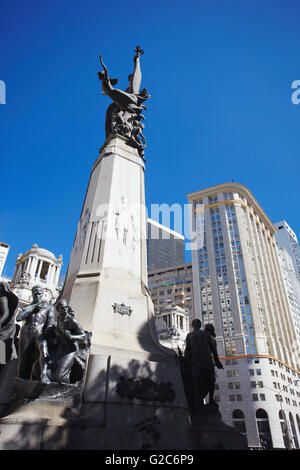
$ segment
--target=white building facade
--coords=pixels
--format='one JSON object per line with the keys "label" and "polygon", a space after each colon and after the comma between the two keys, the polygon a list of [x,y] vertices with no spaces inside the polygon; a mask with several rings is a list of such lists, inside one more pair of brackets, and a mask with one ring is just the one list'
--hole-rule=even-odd
{"label": "white building facade", "polygon": [[237,183],[227,183],[189,194],[188,198],[192,208],[191,233],[196,234],[192,254],[195,317],[201,318],[203,326],[208,323],[214,324],[217,336],[218,352],[224,365],[224,370],[218,370],[216,397],[224,421],[246,433],[249,447],[259,447],[263,444],[270,448],[299,447],[300,435],[300,419],[299,354],[297,337],[280,269],[274,236],[276,229],[248,189]]}
{"label": "white building facade", "polygon": [[159,314],[155,315],[155,321],[156,329],[160,343],[164,346],[172,349],[177,352],[179,348],[183,353],[185,348],[185,343],[186,337],[189,331],[189,318],[187,312],[182,308],[174,304],[169,306],[162,309]]}

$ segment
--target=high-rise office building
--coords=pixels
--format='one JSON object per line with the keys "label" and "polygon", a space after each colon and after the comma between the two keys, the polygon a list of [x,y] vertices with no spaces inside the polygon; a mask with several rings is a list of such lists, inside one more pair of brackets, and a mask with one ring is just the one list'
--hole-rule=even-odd
{"label": "high-rise office building", "polygon": [[10,246],[7,244],[3,242],[0,242],[0,278],[2,275],[3,269],[5,264],[8,253]]}
{"label": "high-rise office building", "polygon": [[300,280],[300,247],[298,243],[297,236],[291,228],[287,223],[287,222],[283,220],[274,224],[275,228],[279,231],[275,234],[275,239],[278,246],[285,248],[291,258],[293,263],[294,269],[299,280]]}
{"label": "high-rise office building", "polygon": [[227,183],[191,193],[188,198],[192,208],[191,233],[195,235],[192,256],[195,311],[204,324],[213,323],[216,330],[219,356],[223,359],[224,370],[217,370],[216,395],[224,421],[237,427],[247,435],[249,446],[259,447],[264,440],[266,447],[288,448],[292,447],[299,448],[300,432],[300,421],[299,352],[296,332],[286,293],[276,250],[275,235],[276,229],[247,187],[237,183]]}
{"label": "high-rise office building", "polygon": [[147,221],[147,260],[148,272],[154,270],[182,264],[184,263],[184,236],[164,226],[153,220],[148,218]]}
{"label": "high-rise office building", "polygon": [[[277,224],[278,231],[275,235],[275,241],[276,239],[278,257],[288,301],[299,345],[300,348],[300,284],[298,268],[295,262],[296,258],[292,250],[287,251],[287,248],[291,248],[290,237],[293,241],[297,241],[296,235],[291,230],[288,225],[286,229],[282,223]],[[285,228],[285,230],[281,232],[280,227]]]}
{"label": "high-rise office building", "polygon": [[155,317],[159,316],[163,310],[173,305],[175,305],[185,310],[187,314],[190,325],[194,317],[193,286],[192,263],[187,263],[169,267],[148,272],[148,286],[151,292],[151,295],[155,310]]}

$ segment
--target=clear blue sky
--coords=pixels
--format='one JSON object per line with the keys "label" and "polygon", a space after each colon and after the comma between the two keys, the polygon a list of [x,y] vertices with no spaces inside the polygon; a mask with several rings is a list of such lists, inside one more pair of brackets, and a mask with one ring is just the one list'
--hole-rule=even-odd
{"label": "clear blue sky", "polygon": [[5,273],[12,276],[16,255],[30,248],[34,242],[64,257],[64,272],[66,271],[80,212],[92,165],[104,140],[104,121],[109,99],[100,95],[100,83],[96,74],[100,67],[98,57],[102,54],[111,76],[119,78],[119,88],[126,89],[128,75],[132,69],[133,50],[138,43],[146,52],[141,58],[143,75],[142,84],[153,96],[147,103],[145,136],[147,140],[146,199],[148,207],[151,203],[187,203],[186,193],[233,180],[247,185],[273,222],[285,219],[300,237],[299,189],[300,185],[300,106],[291,103],[292,82],[300,78],[300,1],[238,0],[137,1],[55,0],[1,0],[0,29],[1,58],[0,65],[0,79],[6,82],[8,103],[0,106],[0,175],[1,187],[0,240],[11,245]]}

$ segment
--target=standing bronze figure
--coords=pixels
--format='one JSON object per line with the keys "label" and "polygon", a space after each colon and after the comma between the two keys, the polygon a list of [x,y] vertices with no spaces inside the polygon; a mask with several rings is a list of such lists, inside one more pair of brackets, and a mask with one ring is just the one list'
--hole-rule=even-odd
{"label": "standing bronze figure", "polygon": [[209,393],[210,404],[215,404],[213,396],[215,380],[215,373],[214,366],[222,370],[223,366],[219,359],[217,351],[216,342],[209,331],[205,331],[201,330],[201,321],[198,319],[194,319],[192,323],[193,331],[187,335],[186,342],[186,347],[184,355],[185,361],[189,369],[189,374],[191,390],[191,404],[193,408],[198,408],[203,406],[203,401],[206,395]]}
{"label": "standing bronze figure", "polygon": [[54,312],[54,305],[43,301],[44,289],[40,286],[34,286],[32,289],[33,302],[29,305],[21,308],[17,316],[17,321],[24,321],[20,331],[19,344],[19,348],[18,377],[24,379],[31,379],[32,375],[32,368],[37,358],[40,366],[40,380],[48,384],[50,381],[47,374],[47,368],[49,360],[49,356],[47,338],[51,333],[55,327]]}
{"label": "standing bronze figure", "polygon": [[[65,299],[61,299],[56,305],[58,313],[56,332],[56,343],[53,356],[53,369],[51,379],[56,382],[66,384],[80,381],[83,375],[88,349],[90,345],[90,339],[91,335],[83,330],[76,319],[73,311]],[[74,365],[77,370],[74,373]]]}

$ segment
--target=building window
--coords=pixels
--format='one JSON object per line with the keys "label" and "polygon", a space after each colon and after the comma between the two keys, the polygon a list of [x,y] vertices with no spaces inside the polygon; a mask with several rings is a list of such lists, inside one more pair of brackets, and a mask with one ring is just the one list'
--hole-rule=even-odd
{"label": "building window", "polygon": [[233,420],[233,425],[240,433],[245,434],[246,434],[246,426],[243,412],[241,410],[237,409],[238,410],[234,410],[232,414]]}
{"label": "building window", "polygon": [[42,267],[40,274],[40,279],[45,280],[47,280],[47,276],[49,268],[49,266],[50,264],[46,262],[43,262]]}
{"label": "building window", "polygon": [[289,436],[288,427],[285,414],[283,410],[280,410],[279,412],[279,416],[282,433],[283,437],[284,445],[286,449],[290,449],[291,448],[291,444]]}
{"label": "building window", "polygon": [[299,449],[299,444],[298,440],[295,426],[293,417],[291,411],[289,414],[290,425],[291,425],[292,436],[294,443],[296,449]]}
{"label": "building window", "polygon": [[218,196],[216,195],[217,196],[212,196],[208,197],[208,204],[212,204],[218,202]]}
{"label": "building window", "polygon": [[272,439],[270,429],[269,423],[268,416],[265,410],[259,408],[256,412],[256,420],[261,446],[266,449],[272,449],[273,447]]}

